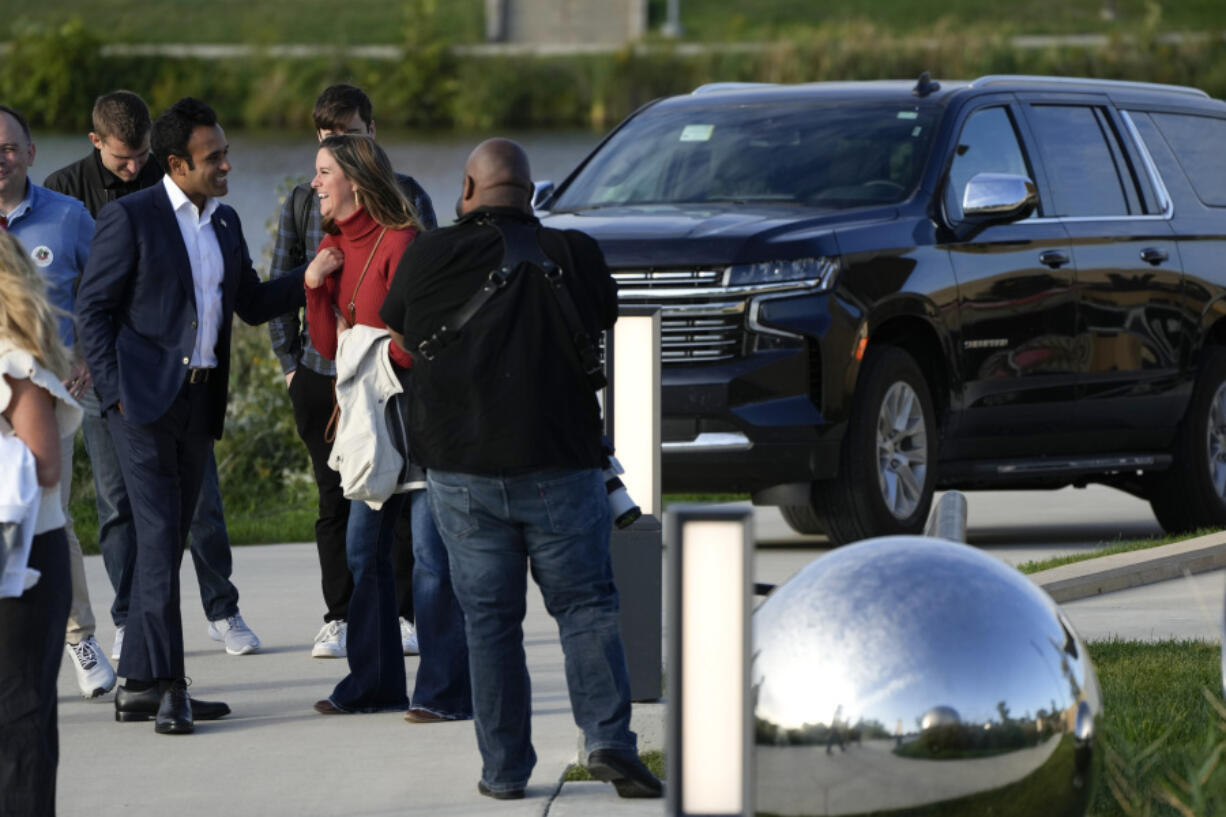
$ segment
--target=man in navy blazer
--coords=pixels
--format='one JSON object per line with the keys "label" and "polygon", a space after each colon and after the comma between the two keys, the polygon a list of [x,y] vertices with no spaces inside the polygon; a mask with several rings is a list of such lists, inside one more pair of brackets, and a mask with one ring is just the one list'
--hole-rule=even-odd
{"label": "man in navy blazer", "polygon": [[222,434],[227,396],[232,316],[236,313],[248,323],[260,323],[304,304],[302,272],[262,283],[252,266],[237,213],[217,200],[227,192],[228,146],[212,108],[189,96],[176,103],[153,123],[152,152],[166,172],[162,182],[108,204],[101,212],[76,300],[80,340],[116,446],[136,521],[137,553],[130,611],[118,671],[127,681],[116,695],[116,720],[154,720],[157,733],[191,733],[195,721],[220,717],[230,711],[225,704],[191,700],[186,693],[178,571],[211,442]]}

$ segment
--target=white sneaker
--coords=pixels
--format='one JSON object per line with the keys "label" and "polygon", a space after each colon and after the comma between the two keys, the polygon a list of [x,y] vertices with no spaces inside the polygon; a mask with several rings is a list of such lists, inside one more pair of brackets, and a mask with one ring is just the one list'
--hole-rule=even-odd
{"label": "white sneaker", "polygon": [[343,620],[334,620],[324,624],[315,639],[311,655],[316,658],[343,658],[347,656],[346,640],[347,636],[347,623]]}
{"label": "white sneaker", "polygon": [[111,660],[118,662],[121,657],[121,653],[125,630],[125,625],[120,625],[116,630],[111,653]]}
{"label": "white sneaker", "polygon": [[208,632],[210,637],[215,641],[224,642],[227,653],[231,655],[243,655],[252,653],[258,650],[260,646],[260,640],[246,624],[240,614],[236,613],[234,616],[210,622]]}
{"label": "white sneaker", "polygon": [[403,654],[407,656],[420,654],[419,646],[416,632],[414,624],[410,622],[404,617],[400,617],[400,629],[402,640]]}
{"label": "white sneaker", "polygon": [[66,651],[75,670],[78,684],[84,697],[93,698],[107,693],[115,686],[116,676],[94,636],[90,635],[75,645],[66,642]]}

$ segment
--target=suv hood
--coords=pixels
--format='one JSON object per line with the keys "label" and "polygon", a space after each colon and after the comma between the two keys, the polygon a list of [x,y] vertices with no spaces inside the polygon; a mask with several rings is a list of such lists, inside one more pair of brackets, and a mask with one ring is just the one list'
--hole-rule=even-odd
{"label": "suv hood", "polygon": [[543,225],[557,229],[576,229],[588,234],[599,243],[611,268],[642,267],[687,267],[755,262],[775,259],[838,254],[833,235],[833,227],[895,220],[899,215],[896,207],[830,211],[766,205],[729,204],[725,205],[642,205],[599,208],[561,213],[539,213]]}

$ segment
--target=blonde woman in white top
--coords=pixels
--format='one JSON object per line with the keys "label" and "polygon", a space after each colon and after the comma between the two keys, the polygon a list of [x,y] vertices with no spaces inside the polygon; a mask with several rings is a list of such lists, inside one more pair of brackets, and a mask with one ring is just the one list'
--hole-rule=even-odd
{"label": "blonde woman in white top", "polygon": [[[54,814],[58,746],[56,722],[56,685],[71,594],[65,520],[60,500],[61,440],[70,438],[81,420],[81,410],[60,383],[69,371],[68,355],[57,336],[55,314],[45,295],[45,284],[17,239],[0,229],[0,433],[21,440],[32,455],[40,495],[28,565],[40,574],[36,582],[19,596],[0,599],[0,816],[43,817]],[[16,472],[15,463],[0,463],[0,475]]]}

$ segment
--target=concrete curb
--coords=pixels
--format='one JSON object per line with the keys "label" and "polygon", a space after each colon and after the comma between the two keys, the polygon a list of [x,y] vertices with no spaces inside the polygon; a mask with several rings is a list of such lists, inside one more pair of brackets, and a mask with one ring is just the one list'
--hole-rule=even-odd
{"label": "concrete curb", "polygon": [[1058,567],[1030,575],[1030,579],[1042,588],[1059,603],[1117,591],[1226,567],[1226,531],[1163,546],[1100,557]]}

